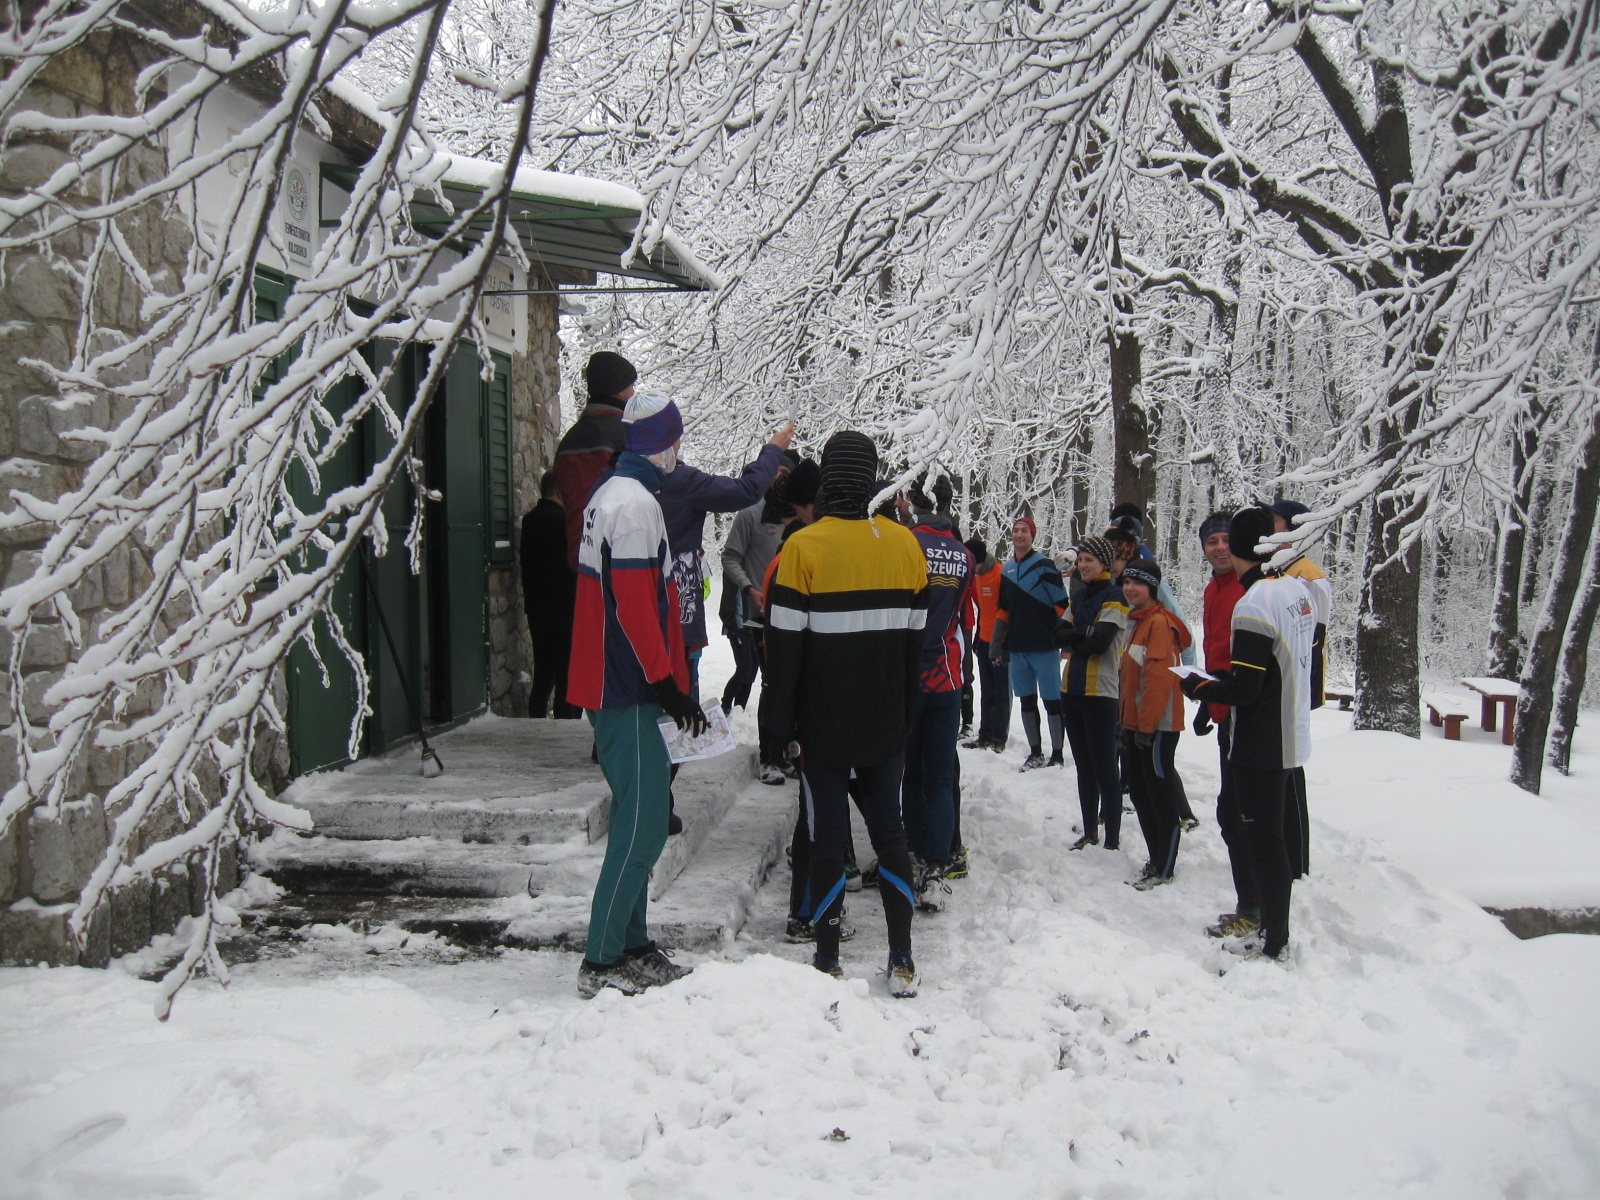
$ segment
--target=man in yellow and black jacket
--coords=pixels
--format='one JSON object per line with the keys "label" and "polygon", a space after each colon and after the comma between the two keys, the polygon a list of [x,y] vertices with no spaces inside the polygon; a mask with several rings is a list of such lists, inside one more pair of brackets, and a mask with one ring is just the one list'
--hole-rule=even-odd
{"label": "man in yellow and black jacket", "polygon": [[799,742],[802,796],[811,838],[810,858],[817,968],[837,975],[849,816],[848,789],[854,772],[856,796],[878,856],[880,884],[888,929],[890,990],[896,997],[916,995],[917,977],[911,954],[912,868],[899,806],[906,739],[918,690],[927,604],[928,571],[922,549],[910,531],[886,518],[867,518],[878,463],[874,443],[859,432],[843,431],[828,440],[821,459],[821,519],[787,539],[768,600],[766,642],[769,731],[778,745]]}

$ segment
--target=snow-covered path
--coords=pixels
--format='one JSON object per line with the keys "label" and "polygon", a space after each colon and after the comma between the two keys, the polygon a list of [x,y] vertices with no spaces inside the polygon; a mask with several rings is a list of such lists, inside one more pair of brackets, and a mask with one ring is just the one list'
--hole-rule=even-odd
{"label": "snow-covered path", "polygon": [[[1137,863],[1132,852],[1069,854],[1073,809],[1062,772],[1017,775],[1012,757],[967,753],[965,824],[975,863],[942,915],[917,919],[923,996],[897,1004],[883,992],[881,916],[870,893],[851,900],[860,936],[845,947],[851,979],[839,984],[803,966],[804,951],[776,941],[783,908],[781,871],[731,961],[703,963],[687,982],[639,999],[576,1000],[570,955],[519,953],[456,962],[426,939],[331,934],[298,958],[241,967],[227,992],[204,980],[184,992],[168,1025],[151,1019],[152,986],[117,971],[13,970],[0,973],[0,1195],[22,1197],[682,1196],[875,1194],[1134,1197],[1585,1196],[1600,1190],[1600,1041],[1593,1022],[1600,939],[1569,936],[1519,943],[1468,902],[1432,891],[1355,839],[1318,823],[1315,878],[1296,889],[1297,966],[1231,962],[1199,930],[1227,900],[1223,851],[1210,822],[1184,844],[1177,883],[1144,895],[1123,885]],[[1204,741],[1183,756],[1198,812],[1211,785]]]}
{"label": "snow-covered path", "polygon": [[[1368,748],[1396,788],[1394,753],[1326,713],[1320,729],[1337,748],[1311,770],[1314,824],[1314,877],[1295,889],[1295,966],[1231,960],[1200,929],[1230,902],[1224,852],[1210,817],[1215,743],[1187,738],[1179,757],[1202,828],[1185,841],[1174,885],[1141,894],[1124,885],[1141,861],[1131,816],[1121,852],[1075,852],[1070,770],[1017,774],[1018,753],[962,752],[972,877],[955,885],[947,912],[916,921],[922,996],[896,1003],[884,991],[882,918],[874,895],[853,896],[843,984],[810,970],[805,949],[781,943],[787,872],[776,871],[734,953],[659,993],[581,1003],[571,988],[577,959],[557,952],[467,956],[426,938],[322,930],[297,957],[240,966],[228,991],[202,979],[181,995],[169,1024],[152,1019],[153,986],[116,970],[0,970],[0,1196],[80,1199],[183,1195],[248,1198],[677,1197],[878,1195],[1132,1198],[1582,1197],[1600,1194],[1600,1039],[1594,1018],[1600,986],[1600,937],[1557,936],[1523,943],[1438,879],[1426,884],[1384,858],[1388,847],[1344,831],[1373,821]],[[1429,748],[1416,756],[1415,795],[1431,794],[1439,767]],[[726,665],[711,659],[706,683],[718,686]]]}

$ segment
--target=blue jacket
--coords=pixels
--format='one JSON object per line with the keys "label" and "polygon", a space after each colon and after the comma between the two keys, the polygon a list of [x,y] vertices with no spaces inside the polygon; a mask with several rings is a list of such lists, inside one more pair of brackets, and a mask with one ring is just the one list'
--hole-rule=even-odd
{"label": "blue jacket", "polygon": [[1056,649],[1054,637],[1059,607],[1067,604],[1068,596],[1059,571],[1049,558],[1034,550],[1019,562],[1014,556],[1007,559],[1002,570],[1001,592],[997,610],[997,619],[1005,621],[1007,628],[1005,647],[1007,651],[1020,652],[1052,651]]}
{"label": "blue jacket", "polygon": [[782,461],[782,450],[769,442],[737,478],[714,476],[681,462],[666,476],[658,494],[673,559],[672,575],[677,585],[684,644],[692,651],[708,644],[701,559],[705,515],[709,513],[737,512],[760,500],[771,484]]}

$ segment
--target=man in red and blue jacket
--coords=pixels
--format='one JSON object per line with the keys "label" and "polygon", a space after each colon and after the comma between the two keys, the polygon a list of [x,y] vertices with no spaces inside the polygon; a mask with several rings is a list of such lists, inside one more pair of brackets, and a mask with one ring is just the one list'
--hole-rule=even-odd
{"label": "man in red and blue jacket", "polygon": [[934,906],[929,890],[949,866],[956,818],[955,800],[957,741],[960,727],[964,653],[971,631],[969,612],[975,566],[969,550],[957,539],[949,515],[928,511],[932,506],[921,494],[914,496],[917,509],[912,531],[923,551],[928,571],[928,600],[918,694],[907,744],[902,789],[902,812],[910,846],[918,861],[914,886],[920,906]]}
{"label": "man in red and blue jacket", "polygon": [[594,729],[598,760],[612,793],[608,845],[592,903],[585,959],[579,971],[578,990],[587,998],[610,986],[630,995],[685,975],[648,937],[646,915],[650,874],[667,838],[671,765],[658,722],[663,716],[696,733],[705,730],[705,717],[693,699],[666,529],[657,496],[668,473],[675,469],[683,424],[677,408],[667,397],[644,393],[629,400],[623,419],[627,444],[610,476],[596,488],[583,513],[568,700],[584,708]]}

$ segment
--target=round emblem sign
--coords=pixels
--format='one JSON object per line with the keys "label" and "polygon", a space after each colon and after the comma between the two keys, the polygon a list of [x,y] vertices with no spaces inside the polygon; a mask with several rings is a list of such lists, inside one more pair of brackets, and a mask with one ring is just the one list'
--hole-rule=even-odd
{"label": "round emblem sign", "polygon": [[290,167],[286,173],[284,193],[287,210],[292,220],[298,222],[303,220],[307,211],[309,199],[309,189],[304,172],[299,167]]}

